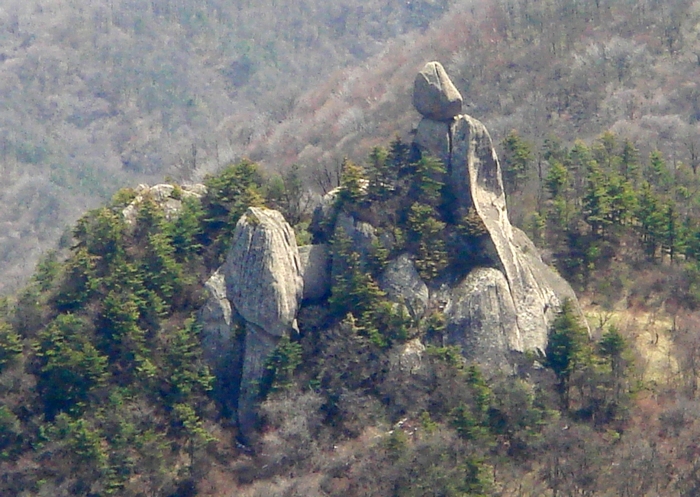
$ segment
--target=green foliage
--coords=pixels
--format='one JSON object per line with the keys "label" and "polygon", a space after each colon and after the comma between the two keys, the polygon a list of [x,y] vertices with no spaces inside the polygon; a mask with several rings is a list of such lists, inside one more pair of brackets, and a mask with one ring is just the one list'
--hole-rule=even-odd
{"label": "green foliage", "polygon": [[444,231],[447,225],[442,221],[440,221],[434,208],[427,204],[415,203],[411,207],[407,223],[409,244],[414,245],[417,257],[415,263],[419,273],[425,280],[431,280],[437,277],[449,264],[449,260],[445,240]]}
{"label": "green foliage", "polygon": [[293,384],[293,376],[295,371],[302,362],[302,349],[299,343],[291,341],[288,336],[283,336],[280,340],[271,356],[267,359],[265,367],[266,372],[259,386],[260,394],[261,398],[265,398],[269,393],[290,388]]}
{"label": "green foliage", "polygon": [[520,137],[516,130],[511,130],[501,144],[504,152],[502,159],[503,180],[506,194],[510,195],[522,189],[528,178],[533,156],[532,148],[530,144]]}
{"label": "green foliage", "polygon": [[267,184],[266,203],[272,208],[280,211],[283,215],[286,221],[294,228],[301,223],[306,216],[310,204],[311,197],[304,184],[303,179],[301,174],[302,170],[301,166],[294,164],[286,171],[282,175],[273,177]]}
{"label": "green foliage", "polygon": [[0,404],[0,461],[5,461],[13,459],[21,451],[22,431],[22,426],[18,417],[6,406]]}
{"label": "green foliage", "polygon": [[97,268],[97,257],[89,253],[88,249],[84,247],[80,247],[73,255],[66,265],[62,279],[55,297],[55,304],[59,310],[67,311],[79,309],[84,305],[93,294],[94,289],[98,283],[96,274]]}
{"label": "green foliage", "polygon": [[343,316],[348,312],[353,312],[359,317],[367,313],[384,294],[366,269],[360,254],[352,249],[352,241],[343,229],[337,229],[331,243],[331,253],[333,262],[331,280],[331,295],[329,299],[331,310],[336,316]]}
{"label": "green foliage", "polygon": [[23,349],[22,341],[19,335],[10,324],[0,321],[0,373],[1,373],[19,359]]}
{"label": "green foliage", "polygon": [[44,292],[51,288],[58,277],[60,273],[61,264],[59,263],[57,254],[54,252],[49,252],[38,262],[33,279],[33,280],[38,286],[39,291]]}
{"label": "green foliage", "polygon": [[244,214],[248,207],[263,205],[262,189],[263,179],[255,163],[245,160],[239,163],[229,166],[218,175],[209,177],[204,181],[208,191],[202,201],[204,209],[204,227],[203,232],[204,244],[213,247],[212,259],[215,265],[220,263],[224,252],[227,248],[238,219]]}
{"label": "green foliage", "polygon": [[182,200],[182,207],[178,214],[176,219],[167,225],[166,230],[174,250],[174,254],[179,262],[193,262],[204,246],[200,243],[203,232],[203,226],[204,211],[202,207],[201,202],[197,199],[189,197]]}
{"label": "green foliage", "polygon": [[45,412],[48,419],[52,419],[58,412],[65,411],[79,413],[85,409],[90,399],[90,395],[105,384],[107,372],[107,358],[99,352],[90,340],[91,330],[87,320],[71,314],[61,314],[52,323],[39,333],[35,347],[38,360],[38,378],[37,387],[42,396]]}
{"label": "green foliage", "polygon": [[358,206],[367,195],[367,181],[364,169],[362,166],[356,164],[348,159],[345,159],[342,164],[341,177],[341,188],[338,194],[337,201],[339,206],[346,206],[352,213],[353,206]]}
{"label": "green foliage", "polygon": [[563,303],[558,315],[552,325],[546,350],[545,366],[553,370],[559,381],[558,386],[564,408],[569,409],[569,396],[570,382],[572,375],[584,368],[590,363],[592,350],[586,329],[580,323],[571,301],[567,300]]}
{"label": "green foliage", "polygon": [[167,388],[166,400],[170,405],[187,401],[192,398],[194,393],[201,393],[211,390],[214,378],[210,375],[208,367],[204,364],[201,358],[202,353],[199,338],[201,327],[194,318],[188,318],[183,325],[173,332],[168,343],[168,350],[165,356],[163,366]]}

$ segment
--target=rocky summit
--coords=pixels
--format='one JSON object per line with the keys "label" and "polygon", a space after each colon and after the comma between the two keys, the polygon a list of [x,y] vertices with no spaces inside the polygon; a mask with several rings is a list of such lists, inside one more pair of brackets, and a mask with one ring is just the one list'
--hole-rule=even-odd
{"label": "rocky summit", "polygon": [[[487,318],[492,322],[487,327],[494,333],[506,333],[504,344],[516,351],[537,350],[543,352],[546,346],[549,326],[564,299],[575,299],[573,290],[557,273],[543,263],[526,235],[511,225],[508,216],[500,164],[488,131],[481,122],[468,115],[457,115],[449,123],[426,117],[419,123],[414,144],[422,153],[438,157],[445,163],[450,184],[456,198],[457,215],[463,217],[473,208],[488,232],[487,249],[505,277],[511,298],[503,300],[502,292],[486,290],[503,288],[502,283],[484,273],[469,286],[475,294],[487,293],[498,296],[499,305],[490,311],[510,322],[512,314],[510,307],[514,305],[516,326],[494,322],[494,315]],[[489,333],[480,333],[469,339],[470,346],[462,349],[474,358],[493,356],[494,350]],[[484,324],[477,326],[464,326],[464,332],[471,335]],[[462,345],[463,341],[451,332],[452,342]],[[462,298],[472,298],[458,286]],[[468,323],[473,323],[477,313],[472,315]],[[458,322],[463,317],[455,317]]]}
{"label": "rocky summit", "polygon": [[[460,114],[462,99],[440,63],[431,61],[417,76],[413,103],[424,117],[418,126],[413,145],[414,152],[423,157],[432,156],[443,161],[447,186],[454,197],[452,217],[458,222],[468,217],[484,227],[479,248],[488,262],[429,281],[421,277],[415,254],[396,248],[397,242],[389,230],[380,229],[358,210],[341,208],[343,187],[331,191],[319,202],[310,229],[318,244],[298,248],[292,228],[278,211],[251,207],[237,224],[226,262],[208,282],[209,300],[201,314],[205,346],[219,349],[207,353],[213,367],[237,370],[237,374],[216,374],[234,381],[239,427],[244,438],[255,435],[257,387],[266,370],[266,362],[281,339],[296,329],[296,319],[307,306],[324,309],[335,296],[332,282],[349,280],[338,268],[348,268],[347,256],[333,248],[340,238],[351,247],[347,253],[366,262],[381,250],[392,255],[377,275],[377,291],[392,303],[392,311],[419,325],[437,310],[444,316],[443,345],[457,345],[466,360],[478,362],[487,373],[513,372],[517,354],[531,350],[543,355],[547,345],[549,328],[563,302],[569,299],[578,313],[582,314],[570,285],[542,261],[530,239],[509,222],[500,164],[487,128],[472,116]],[[420,370],[421,336],[410,336],[410,341],[396,343],[398,374],[411,375]],[[226,333],[237,325],[245,335],[236,340],[233,332]],[[409,342],[411,353],[401,352]],[[222,360],[222,353],[230,355],[229,361]]]}

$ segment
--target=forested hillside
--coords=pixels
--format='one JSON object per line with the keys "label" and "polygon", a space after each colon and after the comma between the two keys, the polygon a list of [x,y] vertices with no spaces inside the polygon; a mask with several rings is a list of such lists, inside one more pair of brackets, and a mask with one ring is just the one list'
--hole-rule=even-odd
{"label": "forested hillside", "polygon": [[37,1],[4,3],[0,11],[3,109],[0,114],[2,181],[0,189],[2,288],[15,288],[31,271],[41,251],[53,245],[85,208],[108,199],[118,188],[167,176],[186,180],[247,155],[270,171],[299,163],[310,186],[320,190],[337,181],[337,170],[344,156],[360,160],[375,146],[409,132],[415,121],[408,94],[414,72],[428,59],[442,60],[468,103],[468,112],[485,122],[497,137],[515,128],[538,147],[552,133],[569,145],[577,138],[593,139],[609,128],[623,138],[635,139],[645,156],[656,147],[671,164],[697,162],[697,4],[686,0],[668,2],[608,0],[594,2],[460,1],[296,2],[181,2],[125,1],[91,2]]}
{"label": "forested hillside", "polygon": [[[283,338],[268,361],[257,395],[261,405],[260,436],[247,446],[238,442],[232,384],[205,364],[200,327],[195,319],[205,300],[203,283],[224,258],[236,223],[249,205],[278,208],[294,225],[299,240],[308,239],[309,212],[300,211],[297,176],[269,177],[250,161],[237,162],[205,180],[206,190],[168,186],[160,196],[124,188],[107,205],[89,212],[74,225],[69,258],[63,262],[48,255],[22,293],[1,303],[0,326],[0,492],[10,495],[95,495],[394,496],[633,495],[693,495],[700,484],[696,469],[698,355],[695,224],[672,213],[697,200],[692,172],[676,177],[658,156],[640,157],[634,145],[607,133],[591,144],[579,142],[570,148],[547,142],[548,171],[535,231],[554,253],[561,269],[610,309],[626,294],[628,307],[673,313],[673,329],[661,331],[670,344],[667,374],[659,374],[647,361],[650,345],[638,340],[638,328],[620,327],[612,315],[600,320],[591,337],[566,302],[552,324],[546,355],[521,354],[514,374],[488,372],[463,360],[460,349],[444,345],[445,321],[440,308],[419,322],[389,304],[376,279],[393,252],[410,254],[425,281],[439,281],[490,263],[469,250],[483,235],[483,225],[468,217],[461,225],[451,220],[443,164],[428,157],[411,157],[408,147],[399,140],[376,150],[360,165],[346,160],[335,208],[365,219],[384,219],[380,227],[398,236],[395,247],[361,256],[341,230],[327,240],[340,263],[328,298],[308,304],[299,315],[299,334]],[[508,171],[527,163],[529,144],[512,133],[506,143]],[[512,174],[505,184],[517,190]],[[180,205],[176,212],[162,206]]]}
{"label": "forested hillside", "polygon": [[170,176],[188,180],[197,169],[212,170],[247,154],[246,145],[264,138],[294,108],[301,93],[341,68],[358,64],[379,51],[384,41],[425,27],[447,9],[447,1],[402,2],[386,0],[376,2],[242,1],[170,1],[130,0],[77,2],[58,0],[7,1],[0,5],[0,170],[3,180],[0,189],[0,259],[3,263],[0,290],[14,288],[31,272],[41,252],[56,243],[62,233],[85,209],[106,201],[120,187]]}
{"label": "forested hillside", "polygon": [[[0,254],[3,298],[0,302],[0,495],[116,495],[359,496],[619,496],[691,496],[700,492],[698,381],[700,377],[700,137],[697,84],[700,68],[700,4],[690,1],[489,1],[265,2],[178,2],[127,0],[4,2],[0,9]],[[478,247],[484,226],[470,216],[456,223],[441,161],[410,152],[411,132],[418,119],[409,102],[415,70],[431,59],[443,60],[465,100],[465,112],[485,122],[499,148],[510,215],[583,298],[592,335],[566,303],[551,326],[547,351],[520,354],[512,375],[493,372],[464,360],[458,348],[445,346],[444,309],[432,308],[421,322],[395,310],[377,283],[388,258],[407,252],[423,279],[435,285],[492,262]],[[236,425],[235,385],[206,364],[197,314],[205,303],[204,283],[223,262],[237,221],[251,205],[282,211],[302,245],[321,235],[309,227],[316,195],[342,185],[332,206],[393,235],[394,253],[377,246],[360,255],[343,236],[325,233],[331,252],[347,263],[333,274],[330,296],[302,308],[298,334],[283,338],[268,362],[255,399],[260,402],[259,439],[244,440]],[[142,181],[170,183],[163,198],[134,187]],[[201,179],[207,189],[182,183]]]}

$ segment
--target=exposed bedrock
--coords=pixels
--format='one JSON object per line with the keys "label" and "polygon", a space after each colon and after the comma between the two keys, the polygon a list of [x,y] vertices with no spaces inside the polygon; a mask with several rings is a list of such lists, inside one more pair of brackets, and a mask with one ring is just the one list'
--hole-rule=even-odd
{"label": "exposed bedrock", "polygon": [[414,143],[421,152],[440,158],[446,164],[449,184],[456,198],[457,217],[464,216],[470,208],[474,209],[485,225],[490,241],[487,246],[497,266],[505,276],[516,313],[517,328],[521,340],[510,341],[508,346],[516,350],[545,350],[549,325],[564,298],[575,298],[574,292],[569,285],[541,261],[534,246],[521,231],[516,234],[508,218],[500,165],[490,136],[485,126],[479,121],[467,115],[459,115],[447,123],[425,118],[419,123]]}

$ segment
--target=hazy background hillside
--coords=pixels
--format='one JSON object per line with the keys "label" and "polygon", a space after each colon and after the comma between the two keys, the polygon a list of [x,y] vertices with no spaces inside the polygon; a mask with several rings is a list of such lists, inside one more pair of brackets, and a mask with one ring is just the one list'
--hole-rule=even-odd
{"label": "hazy background hillside", "polygon": [[364,157],[372,145],[385,142],[397,133],[407,135],[418,119],[409,99],[414,73],[427,59],[441,59],[468,102],[466,111],[485,122],[498,142],[513,128],[537,145],[553,132],[566,140],[596,136],[607,129],[638,141],[643,153],[658,146],[672,163],[699,161],[700,73],[699,5],[690,1],[508,1],[398,0],[320,2],[291,0],[173,2],[164,0],[62,1],[5,1],[0,8],[0,164],[3,179],[0,189],[0,293],[14,289],[33,268],[40,252],[56,243],[67,225],[88,207],[97,205],[121,186],[161,180],[168,175],[181,180],[196,179],[236,158],[250,156],[272,172],[298,162],[306,168],[310,186],[316,186],[314,171],[335,168],[343,156]]}

